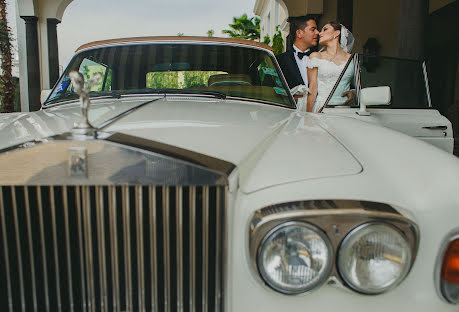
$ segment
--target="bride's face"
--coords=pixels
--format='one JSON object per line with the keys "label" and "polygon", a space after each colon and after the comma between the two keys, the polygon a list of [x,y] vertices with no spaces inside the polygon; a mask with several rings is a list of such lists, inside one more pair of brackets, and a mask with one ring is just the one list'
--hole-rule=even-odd
{"label": "bride's face", "polygon": [[330,42],[334,40],[338,40],[340,32],[339,30],[335,30],[330,24],[326,24],[322,29],[319,35],[319,44],[321,45],[325,45]]}

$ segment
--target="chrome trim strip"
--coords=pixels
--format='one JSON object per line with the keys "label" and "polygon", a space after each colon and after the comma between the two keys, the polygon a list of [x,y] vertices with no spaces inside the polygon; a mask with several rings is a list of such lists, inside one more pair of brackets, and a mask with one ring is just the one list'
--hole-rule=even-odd
{"label": "chrome trim strip", "polygon": [[88,305],[87,307],[89,312],[94,312],[96,307],[95,296],[94,281],[93,258],[92,238],[91,219],[91,209],[90,194],[90,190],[88,186],[82,186],[82,207],[83,223],[84,243],[86,265],[87,287]]}
{"label": "chrome trim strip", "polygon": [[220,248],[220,242],[222,233],[221,218],[220,214],[221,212],[221,202],[220,200],[222,195],[220,193],[222,188],[216,187],[216,203],[215,207],[216,219],[216,247],[215,245],[216,253],[216,257],[215,262],[216,260],[215,277],[215,306],[214,311],[219,312],[220,310],[221,294],[220,275],[222,271],[221,265]]}
{"label": "chrome trim strip", "polygon": [[422,64],[424,79],[427,96],[428,104],[430,108],[432,107],[430,91],[428,76],[427,72],[426,63],[427,62],[423,61]]}
{"label": "chrome trim strip", "polygon": [[25,305],[24,282],[23,265],[21,248],[18,217],[17,208],[18,210],[15,189],[14,185],[11,189],[12,203],[15,232],[16,241],[17,253],[18,268],[20,289],[21,305],[22,311],[25,311],[26,307]]}
{"label": "chrome trim strip", "polygon": [[62,312],[62,302],[61,295],[59,267],[58,246],[57,242],[57,238],[56,215],[56,209],[55,200],[54,187],[50,185],[49,190],[50,199],[51,217],[53,237],[54,259],[55,263],[56,285],[56,291],[57,299],[58,311]]}
{"label": "chrome trim strip", "polygon": [[46,246],[44,234],[43,213],[43,206],[41,192],[41,187],[37,185],[36,189],[37,193],[38,208],[39,218],[40,231],[40,235],[42,250],[43,272],[44,287],[46,307],[47,311],[51,310],[50,309],[49,295],[48,282],[47,264],[46,255]]}
{"label": "chrome trim strip", "polygon": [[7,236],[6,228],[5,215],[5,207],[4,203],[3,194],[4,187],[0,185],[0,216],[2,228],[3,241],[5,261],[6,270],[7,284],[8,303],[9,311],[13,312],[13,301],[12,296],[11,281],[9,261],[9,252]]}
{"label": "chrome trim strip", "polygon": [[104,47],[127,46],[141,45],[162,44],[171,44],[175,45],[184,44],[211,45],[231,46],[255,49],[272,53],[272,48],[262,43],[254,42],[243,42],[245,40],[237,41],[241,39],[227,38],[223,38],[193,37],[189,37],[154,36],[150,37],[144,37],[126,38],[103,40],[91,42],[80,46],[76,51],[78,53],[82,51],[90,50]]}
{"label": "chrome trim strip", "polygon": [[63,203],[65,223],[65,233],[66,245],[67,265],[68,279],[69,295],[70,311],[73,312],[74,310],[73,288],[72,286],[73,282],[72,277],[72,266],[71,262],[70,243],[69,219],[68,210],[69,210],[68,197],[68,191],[67,186],[63,186],[62,190],[63,198]]}
{"label": "chrome trim strip", "polygon": [[151,261],[150,265],[151,271],[151,296],[152,304],[151,311],[158,312],[158,298],[157,285],[158,281],[157,274],[157,260],[156,230],[157,232],[156,221],[157,218],[156,213],[156,190],[154,186],[149,186],[149,200],[150,222],[150,255]]}
{"label": "chrome trim strip", "polygon": [[125,289],[126,311],[132,311],[132,272],[131,270],[132,266],[131,261],[130,222],[130,205],[129,190],[129,186],[122,186],[122,204],[123,226],[123,233],[124,253],[125,275]]}
{"label": "chrome trim strip", "polygon": [[229,237],[228,230],[228,225],[227,227],[228,221],[228,208],[229,203],[228,186],[222,187],[224,195],[223,196],[223,218],[222,223],[223,229],[222,234],[222,238],[221,242],[223,247],[221,265],[222,265],[221,272],[222,283],[221,284],[222,289],[221,290],[222,299],[221,306],[222,311],[225,311],[224,305],[224,301],[226,290],[226,285],[225,281],[227,280],[227,274],[226,267],[227,269],[228,249],[228,241],[229,243],[228,235]]}
{"label": "chrome trim strip", "polygon": [[[30,207],[30,203],[28,191],[28,187],[24,186],[25,204],[26,216],[27,228],[29,244],[30,261],[31,273],[32,286],[33,306],[33,311],[37,312],[37,304],[36,283],[35,268],[34,259],[35,259],[34,255],[33,246],[32,229],[31,224]],[[0,191],[0,196],[1,194],[1,189]]]}
{"label": "chrome trim strip", "polygon": [[81,286],[81,292],[83,307],[83,311],[87,310],[86,294],[85,271],[84,253],[83,250],[84,246],[83,245],[82,220],[82,215],[81,196],[80,187],[75,185],[75,200],[77,215],[78,235],[80,262]]}
{"label": "chrome trim strip", "polygon": [[196,250],[195,252],[196,244],[196,186],[189,186],[189,208],[190,212],[189,223],[190,230],[189,238],[190,262],[190,266],[189,270],[190,274],[189,285],[190,292],[189,303],[189,308],[191,312],[196,312],[196,291],[195,287],[196,275]]}
{"label": "chrome trim strip", "polygon": [[100,299],[100,308],[102,312],[108,311],[108,296],[106,259],[105,244],[105,238],[104,215],[104,189],[100,186],[95,186],[96,211],[98,246],[99,267]]}
{"label": "chrome trim strip", "polygon": [[137,252],[137,257],[138,279],[138,297],[139,311],[145,311],[145,283],[144,276],[145,278],[144,257],[144,252],[143,229],[143,194],[141,186],[135,186],[136,214],[136,220]]}
{"label": "chrome trim strip", "polygon": [[356,53],[354,55],[354,75],[356,91],[356,106],[359,107],[360,107],[360,103],[361,83],[360,68],[359,59],[359,55],[360,54]]}
{"label": "chrome trim strip", "polygon": [[202,196],[203,200],[202,207],[203,211],[202,212],[203,222],[202,226],[203,230],[203,243],[202,241],[203,247],[202,253],[203,258],[202,269],[202,310],[207,312],[208,308],[208,267],[209,245],[209,233],[208,229],[209,225],[209,186],[202,186]]}
{"label": "chrome trim strip", "polygon": [[183,198],[182,187],[178,186],[176,188],[176,200],[175,204],[176,212],[176,254],[177,260],[176,264],[177,276],[177,311],[183,311],[184,307],[183,296],[183,214]]}
{"label": "chrome trim strip", "polygon": [[117,220],[116,213],[117,215],[116,207],[117,209],[116,194],[116,186],[109,186],[109,199],[110,239],[111,249],[110,247],[111,255],[112,282],[113,300],[113,311],[120,312],[120,300],[119,277],[119,266],[118,255],[117,232]]}
{"label": "chrome trim strip", "polygon": [[162,195],[163,223],[164,247],[164,290],[165,299],[164,306],[164,311],[170,311],[171,307],[171,301],[170,303],[171,298],[170,279],[170,247],[169,224],[169,187],[163,185],[162,190]]}

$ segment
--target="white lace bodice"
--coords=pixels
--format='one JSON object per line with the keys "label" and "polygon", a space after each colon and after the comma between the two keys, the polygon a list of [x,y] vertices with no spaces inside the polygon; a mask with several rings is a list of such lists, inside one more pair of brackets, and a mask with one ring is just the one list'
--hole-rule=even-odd
{"label": "white lace bodice", "polygon": [[[317,86],[317,96],[313,108],[313,112],[318,112],[320,108],[324,105],[330,93],[346,64],[346,62],[339,64],[324,59],[314,58],[310,58],[307,67],[313,69],[311,68],[318,67]],[[342,78],[329,104],[330,105],[339,105],[344,103],[347,98],[340,95],[345,91],[350,90],[350,81],[353,76],[353,64],[350,64]]]}

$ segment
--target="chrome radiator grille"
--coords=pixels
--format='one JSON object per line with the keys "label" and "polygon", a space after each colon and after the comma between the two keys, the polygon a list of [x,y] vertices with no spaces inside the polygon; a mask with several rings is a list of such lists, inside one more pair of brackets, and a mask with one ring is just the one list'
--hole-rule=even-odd
{"label": "chrome radiator grille", "polygon": [[28,186],[0,186],[0,233],[1,237],[0,264],[0,311],[221,311],[223,306],[223,288],[226,200],[226,186]]}

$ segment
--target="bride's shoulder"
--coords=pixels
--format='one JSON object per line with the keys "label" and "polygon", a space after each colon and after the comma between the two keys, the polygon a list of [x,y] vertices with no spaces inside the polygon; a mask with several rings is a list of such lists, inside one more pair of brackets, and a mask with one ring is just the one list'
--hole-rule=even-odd
{"label": "bride's shoulder", "polygon": [[322,58],[322,57],[319,52],[314,52],[310,54],[309,58],[314,59],[314,58],[318,58],[318,59]]}

